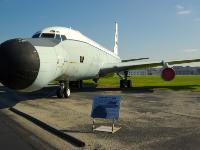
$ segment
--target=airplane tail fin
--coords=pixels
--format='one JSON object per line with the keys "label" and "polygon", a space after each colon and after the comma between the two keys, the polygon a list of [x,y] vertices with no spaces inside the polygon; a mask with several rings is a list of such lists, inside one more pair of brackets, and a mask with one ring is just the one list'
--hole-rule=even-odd
{"label": "airplane tail fin", "polygon": [[115,28],[115,38],[114,51],[115,54],[118,55],[118,24],[119,23],[115,22],[116,27]]}

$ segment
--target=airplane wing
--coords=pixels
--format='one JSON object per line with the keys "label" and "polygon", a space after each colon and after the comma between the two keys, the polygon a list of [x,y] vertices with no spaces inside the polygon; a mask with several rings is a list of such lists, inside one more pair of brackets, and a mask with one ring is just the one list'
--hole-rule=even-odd
{"label": "airplane wing", "polygon": [[148,68],[161,66],[165,66],[166,64],[170,65],[179,64],[189,63],[196,62],[200,62],[200,59],[193,59],[191,60],[181,60],[173,61],[163,62],[165,61],[158,62],[154,61],[156,62],[149,62],[151,61],[146,62],[142,61],[144,62],[130,61],[126,62],[112,63],[103,64],[100,70],[99,75],[102,76],[106,75],[106,74],[118,72],[129,70],[138,69]]}

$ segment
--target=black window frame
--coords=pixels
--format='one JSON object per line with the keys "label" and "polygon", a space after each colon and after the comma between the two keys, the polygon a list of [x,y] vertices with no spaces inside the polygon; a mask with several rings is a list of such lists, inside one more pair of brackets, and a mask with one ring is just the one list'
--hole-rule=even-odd
{"label": "black window frame", "polygon": [[56,39],[61,41],[62,40],[60,34],[56,34],[55,36],[55,40]]}
{"label": "black window frame", "polygon": [[[40,37],[43,38],[55,38],[55,33],[42,33]],[[45,36],[44,37],[44,35],[45,35]],[[50,37],[50,35],[51,35],[51,36]]]}

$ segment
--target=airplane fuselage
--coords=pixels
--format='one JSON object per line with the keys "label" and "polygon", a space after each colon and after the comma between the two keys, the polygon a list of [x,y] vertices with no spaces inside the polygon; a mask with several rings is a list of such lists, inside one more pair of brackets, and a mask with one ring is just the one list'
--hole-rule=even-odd
{"label": "airplane fuselage", "polygon": [[[74,40],[70,39],[61,42],[56,45],[52,47],[45,46],[39,45],[35,45],[35,47],[39,55],[40,61],[40,67],[38,75],[32,86],[25,90],[31,90],[40,88],[52,81],[55,80],[74,81],[97,78],[99,77],[99,71],[101,67],[104,63],[112,63],[119,62],[121,61],[119,57],[115,55],[108,51],[100,49],[89,43],[82,41]],[[33,44],[34,44],[34,40],[40,40],[40,44],[43,41],[40,39],[27,39]],[[45,40],[50,40],[48,39],[42,39]]]}
{"label": "airplane fuselage", "polygon": [[[72,32],[71,37],[70,34],[64,34],[67,38],[64,40],[53,38],[41,38],[43,37],[24,39],[13,39],[2,44],[1,52],[10,48],[10,51],[15,51],[16,55],[20,54],[22,53],[16,53],[20,51],[20,50],[13,47],[12,48],[4,46],[5,44],[7,42],[7,45],[23,45],[25,50],[32,46],[34,52],[26,57],[29,59],[37,56],[34,61],[37,61],[37,66],[36,70],[31,72],[29,77],[24,82],[30,82],[29,84],[22,86],[17,87],[16,85],[12,88],[21,91],[34,91],[42,88],[52,81],[54,80],[63,81],[75,81],[87,79],[91,79],[98,78],[100,69],[103,64],[108,63],[112,63],[121,62],[121,59],[117,55],[91,40],[77,31],[71,29],[67,29],[67,32]],[[16,68],[16,71],[4,76],[3,78],[8,77],[15,76],[15,82],[23,82],[22,78],[24,73],[20,73]],[[21,64],[28,67],[35,66],[34,64],[30,64],[28,60],[25,59]],[[12,64],[6,64],[7,68],[14,67],[15,61],[21,61],[19,60],[11,60]],[[43,33],[48,33],[50,34],[53,28],[47,28]],[[13,87],[9,85],[14,83],[7,83],[3,81],[4,86]],[[31,75],[34,72],[35,76],[33,78]],[[63,31],[59,31],[59,35],[61,35]],[[17,83],[18,86],[23,83]],[[56,28],[62,30],[64,28]],[[13,53],[8,55],[14,55]],[[8,72],[5,69],[4,72]],[[17,77],[20,78],[18,81]],[[26,53],[25,51],[22,52]],[[57,33],[51,33],[56,34]]]}

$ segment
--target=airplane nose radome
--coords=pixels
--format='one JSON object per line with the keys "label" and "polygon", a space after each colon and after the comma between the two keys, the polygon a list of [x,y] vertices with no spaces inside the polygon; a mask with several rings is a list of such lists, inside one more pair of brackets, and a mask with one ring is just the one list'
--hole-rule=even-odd
{"label": "airplane nose radome", "polygon": [[37,77],[39,71],[40,65],[40,61],[38,53],[34,46],[29,42],[23,39],[14,39],[6,41],[0,45],[0,82],[5,86],[12,89],[18,90],[22,90],[30,86],[34,82]]}

